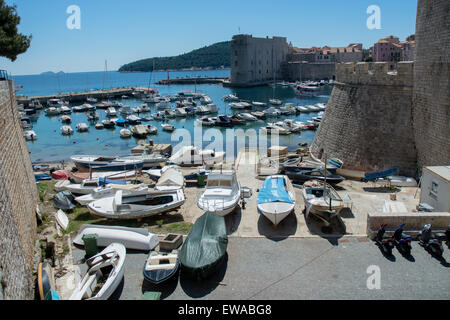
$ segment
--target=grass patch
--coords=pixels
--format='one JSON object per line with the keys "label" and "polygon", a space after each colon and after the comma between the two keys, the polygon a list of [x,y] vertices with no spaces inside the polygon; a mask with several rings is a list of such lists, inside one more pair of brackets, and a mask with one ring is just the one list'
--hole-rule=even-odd
{"label": "grass patch", "polygon": [[87,208],[78,206],[72,210],[72,213],[67,213],[69,220],[69,225],[65,233],[69,234],[73,232],[78,232],[82,226],[82,225],[87,224],[98,224],[103,221],[105,220],[103,219],[92,216]]}
{"label": "grass patch", "polygon": [[190,231],[193,225],[194,224],[183,222],[175,222],[177,223],[172,223],[160,226],[153,226],[149,228],[150,232],[157,233],[166,233],[164,234],[170,233],[174,233],[178,234],[187,235]]}

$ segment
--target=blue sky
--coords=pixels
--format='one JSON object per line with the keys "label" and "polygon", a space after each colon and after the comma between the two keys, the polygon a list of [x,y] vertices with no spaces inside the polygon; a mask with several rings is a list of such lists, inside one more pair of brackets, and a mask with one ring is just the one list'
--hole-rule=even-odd
{"label": "blue sky", "polygon": [[[18,12],[22,19],[19,28],[21,33],[34,35],[30,49],[13,63],[0,57],[0,69],[7,69],[12,75],[33,74],[49,71],[79,72],[88,71],[103,71],[106,59],[108,63],[108,70],[116,70],[123,64],[144,58],[177,55],[217,42],[229,40],[235,34],[244,33],[259,37],[272,36],[285,36],[296,47],[324,46],[344,46],[350,43],[362,43],[366,49],[379,39],[392,34],[403,40],[415,31],[417,0],[322,0],[318,1],[306,0],[193,0],[189,1],[175,0],[45,0],[5,0],[9,4],[16,4]],[[81,30],[70,30],[65,26],[69,15],[65,12],[70,5],[78,5],[81,10]],[[381,30],[370,30],[365,26],[369,16],[366,12],[369,5],[378,5],[381,9]]]}

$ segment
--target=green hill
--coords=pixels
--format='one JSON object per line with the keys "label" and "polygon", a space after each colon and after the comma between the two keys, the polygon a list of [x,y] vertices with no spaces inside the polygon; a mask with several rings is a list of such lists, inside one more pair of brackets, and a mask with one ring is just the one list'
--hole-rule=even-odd
{"label": "green hill", "polygon": [[176,70],[194,67],[195,68],[208,68],[206,67],[219,68],[222,66],[226,67],[230,67],[230,41],[218,43],[198,49],[182,55],[171,57],[160,57],[141,60],[124,65],[119,70],[119,72],[148,72],[153,70],[153,61],[155,70]]}

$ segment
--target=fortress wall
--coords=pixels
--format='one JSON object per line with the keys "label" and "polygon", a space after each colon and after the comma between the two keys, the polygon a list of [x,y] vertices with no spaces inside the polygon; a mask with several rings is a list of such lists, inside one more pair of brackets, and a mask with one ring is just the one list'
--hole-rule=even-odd
{"label": "fortress wall", "polygon": [[418,151],[418,160],[419,166],[450,165],[450,69],[449,65],[450,45],[450,0],[418,0],[416,31],[416,46],[415,51],[416,57],[414,73],[413,116],[416,143]]}
{"label": "fortress wall", "polygon": [[0,270],[2,281],[0,288],[4,299],[32,299],[34,295],[33,290],[33,276],[35,247],[36,227],[36,218],[35,209],[38,202],[38,194],[28,151],[20,125],[16,102],[13,81],[0,81]]}
{"label": "fortress wall", "polygon": [[416,176],[416,154],[412,121],[412,85],[413,63],[407,62],[398,64],[380,63],[349,63],[337,65],[337,80],[329,101],[328,106],[311,148],[313,155],[322,159],[324,151],[328,158],[335,157],[343,160],[345,169],[365,171],[376,171],[393,168],[399,168],[401,174]]}

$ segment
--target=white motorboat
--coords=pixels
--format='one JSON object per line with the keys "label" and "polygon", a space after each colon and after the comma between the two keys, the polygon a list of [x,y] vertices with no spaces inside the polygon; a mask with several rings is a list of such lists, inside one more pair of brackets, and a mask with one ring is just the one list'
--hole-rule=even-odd
{"label": "white motorboat", "polygon": [[221,216],[224,216],[234,211],[234,210],[238,204],[241,197],[241,188],[234,170],[213,170],[208,176],[206,191],[202,194],[197,203],[199,208],[207,212],[213,212]]}
{"label": "white motorboat", "polygon": [[267,107],[267,103],[253,101],[253,103],[252,101],[253,106],[258,107]]}
{"label": "white motorboat", "polygon": [[316,103],[316,107],[323,111],[326,110],[326,104],[322,103],[318,103],[317,105]]}
{"label": "white motorboat", "polygon": [[204,96],[200,98],[200,103],[203,105],[207,105],[212,104],[212,99],[208,96]]}
{"label": "white motorboat", "polygon": [[232,94],[230,94],[228,95],[223,98],[225,102],[226,101],[239,101],[239,98],[236,96]]}
{"label": "white motorboat", "polygon": [[262,130],[266,132],[268,134],[288,135],[292,132],[288,130],[276,125],[269,125],[267,126],[262,128]]}
{"label": "white motorboat", "polygon": [[286,105],[284,106],[279,108],[282,114],[287,115],[295,115],[297,113],[297,109],[295,108],[291,105]]}
{"label": "white motorboat", "polygon": [[240,116],[238,117],[240,117],[245,120],[248,121],[257,121],[258,119],[258,118],[254,116],[249,113],[242,113],[238,115]]}
{"label": "white motorboat", "polygon": [[210,118],[206,117],[202,117],[204,118],[197,119],[196,122],[198,125],[203,126],[213,126],[215,125],[215,121],[214,121]]}
{"label": "white motorboat", "polygon": [[207,105],[203,105],[198,107],[195,112],[197,114],[205,115],[207,114],[218,113],[219,109],[218,108],[215,104],[209,104]]}
{"label": "white motorboat", "polygon": [[305,106],[309,111],[310,112],[318,112],[322,110],[317,107],[313,105],[307,105],[309,106]]}
{"label": "white motorboat", "polygon": [[307,113],[311,112],[310,109],[304,106],[298,106],[296,107],[298,111],[305,113]]}
{"label": "white motorboat", "polygon": [[75,132],[74,131],[70,126],[63,126],[62,125],[61,130],[62,135],[71,135]]}
{"label": "white motorboat", "polygon": [[125,156],[121,158],[125,160],[131,160],[142,161],[144,162],[143,169],[147,169],[157,167],[163,165],[167,162],[168,158],[163,155],[159,153],[155,152],[156,153],[137,155]]}
{"label": "white motorboat", "polygon": [[76,129],[80,132],[85,132],[89,130],[89,126],[85,123],[80,123],[76,125]]}
{"label": "white motorboat", "polygon": [[169,160],[171,163],[181,165],[196,165],[213,164],[217,164],[223,162],[225,154],[225,152],[216,152],[212,150],[200,150],[194,146],[185,146],[178,151],[174,154],[172,156]]}
{"label": "white motorboat", "polygon": [[124,106],[120,108],[119,113],[123,116],[128,116],[132,114],[132,110],[130,106]]}
{"label": "white motorboat", "polygon": [[71,193],[79,195],[84,195],[92,193],[96,188],[104,186],[110,184],[120,185],[124,185],[128,184],[124,181],[118,180],[111,180],[103,178],[94,178],[90,179],[86,179],[81,182],[81,184],[70,184],[65,186],[64,189],[71,192]]}
{"label": "white motorboat", "polygon": [[159,240],[158,236],[150,232],[144,228],[130,228],[118,226],[88,225],[84,225],[80,230],[76,237],[74,238],[73,243],[79,246],[84,246],[83,237],[84,235],[93,234],[97,234],[97,245],[100,247],[106,247],[114,243],[120,243],[124,245],[126,249],[148,251],[152,250],[159,244]]}
{"label": "white motorboat", "polygon": [[285,119],[287,120],[277,122],[275,123],[268,123],[269,126],[275,126],[280,127],[284,129],[288,130],[292,133],[296,133],[300,132],[305,129],[304,128],[295,124],[291,119]]}
{"label": "white motorboat", "polygon": [[266,115],[267,116],[277,117],[281,115],[281,111],[279,109],[272,107],[269,108],[265,110],[264,111],[264,112]]}
{"label": "white motorboat", "polygon": [[271,105],[282,105],[282,101],[278,99],[270,99],[269,102]]}
{"label": "white motorboat", "polygon": [[72,110],[67,106],[64,105],[59,108],[59,112],[62,114],[71,114],[72,112]]}
{"label": "white motorboat", "polygon": [[86,261],[88,268],[86,274],[81,281],[76,287],[69,300],[107,300],[115,291],[122,281],[124,273],[124,264],[126,256],[126,249],[124,245],[119,243],[112,243],[101,252]]}
{"label": "white motorboat", "polygon": [[131,115],[126,118],[126,120],[131,124],[137,124],[141,123],[141,118],[138,117],[134,115]]}
{"label": "white motorboat", "polygon": [[183,118],[188,116],[187,111],[186,113],[186,108],[184,107],[180,108],[177,108],[175,111],[176,117],[180,117]]}
{"label": "white motorboat", "polygon": [[284,128],[291,130],[293,132],[297,132],[302,131],[307,129],[306,124],[302,122],[291,120],[293,119],[286,119],[283,121],[285,125]]}
{"label": "white motorboat", "polygon": [[47,102],[47,106],[49,107],[58,108],[66,104],[65,103],[63,100],[59,99],[56,99],[56,98],[54,99],[49,99]]}
{"label": "white motorboat", "polygon": [[142,169],[143,165],[143,160],[123,159],[119,157],[115,156],[107,156],[85,155],[77,155],[70,158],[71,160],[77,168],[86,169],[90,169],[100,171],[120,171],[135,170]]}
{"label": "white motorboat", "polygon": [[163,129],[163,131],[172,132],[176,130],[176,129],[173,125],[167,124],[161,124],[161,125]]}
{"label": "white motorboat", "polygon": [[122,220],[139,219],[151,216],[176,209],[185,203],[185,196],[183,190],[179,189],[175,191],[161,192],[149,189],[145,190],[134,191],[129,194],[124,194],[122,190],[118,190],[114,197],[103,198],[92,202],[87,206],[92,215],[104,218]]}
{"label": "white motorboat", "polygon": [[50,107],[46,109],[45,112],[47,116],[52,116],[61,114],[60,113],[60,112],[59,108],[54,107]]}
{"label": "white motorboat", "polygon": [[154,104],[159,102],[161,98],[159,95],[159,94],[148,95],[145,99],[142,100],[146,103],[150,103]]}
{"label": "white motorboat", "polygon": [[99,101],[95,98],[91,97],[87,97],[86,100],[86,102],[90,103],[94,103],[94,104],[98,102]]}
{"label": "white motorboat", "polygon": [[160,110],[166,109],[170,109],[171,107],[171,103],[170,99],[166,98],[161,98],[159,102],[156,104],[156,108]]}
{"label": "white motorboat", "polygon": [[33,130],[29,130],[24,133],[24,136],[27,141],[32,141],[37,140],[37,135]]}
{"label": "white motorboat", "polygon": [[231,109],[239,109],[237,110],[251,109],[252,107],[252,105],[248,103],[244,102],[233,102],[235,103],[230,103],[229,105]]}
{"label": "white motorboat", "polygon": [[93,178],[106,178],[112,180],[136,180],[136,170],[131,170],[127,171],[122,171],[124,172],[116,171],[91,172],[85,172],[87,171],[81,172],[76,172],[71,174],[71,176],[72,180],[76,183],[81,183],[83,180]]}
{"label": "white motorboat", "polygon": [[296,198],[294,189],[288,177],[284,175],[276,175],[268,177],[264,182],[263,185],[259,191],[257,203],[258,212],[262,214],[272,222],[276,226],[288,216],[294,209],[296,202]]}
{"label": "white motorboat", "polygon": [[128,129],[123,129],[121,130],[120,131],[120,137],[123,138],[131,138],[132,136],[132,134],[130,130]]}
{"label": "white motorboat", "polygon": [[147,189],[147,186],[143,184],[130,184],[122,185],[114,184],[110,184],[104,187],[99,187],[95,189],[89,194],[84,195],[76,197],[75,199],[80,205],[85,206],[94,201],[100,199],[110,197],[114,197],[118,190],[123,190],[123,193],[126,194],[130,193],[131,191],[142,190]]}
{"label": "white motorboat", "polygon": [[156,135],[158,132],[158,128],[154,126],[149,124],[148,126],[147,124],[147,131],[149,135]]}
{"label": "white motorboat", "polygon": [[113,107],[109,107],[106,111],[106,116],[109,117],[115,117],[117,116],[117,112],[115,108]]}

